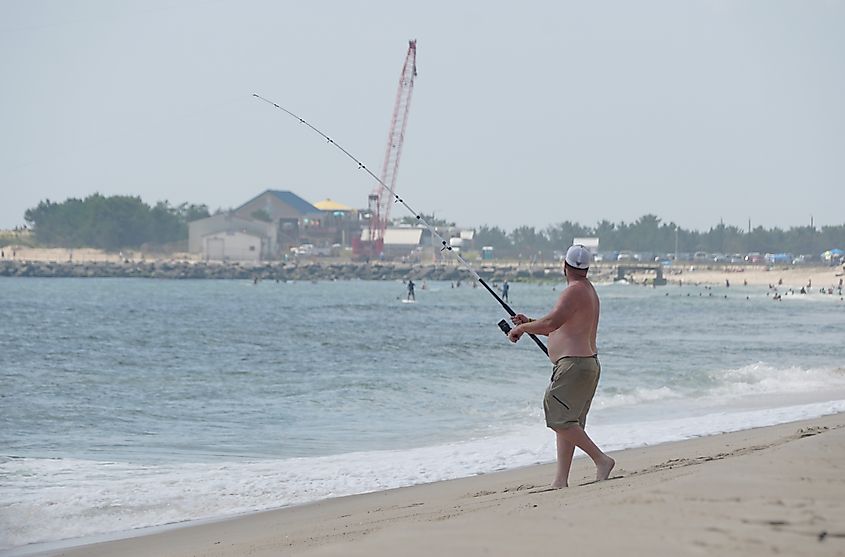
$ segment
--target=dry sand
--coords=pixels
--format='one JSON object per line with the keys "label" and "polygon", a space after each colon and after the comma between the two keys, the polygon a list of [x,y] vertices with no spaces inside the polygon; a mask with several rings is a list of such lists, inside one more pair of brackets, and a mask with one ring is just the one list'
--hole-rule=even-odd
{"label": "dry sand", "polygon": [[845,555],[845,414],[613,453],[618,465],[608,482],[588,483],[595,470],[584,457],[576,460],[568,490],[544,491],[554,471],[549,464],[463,479],[330,500],[294,508],[264,512],[218,522],[178,528],[149,535],[50,553],[67,556],[233,557],[238,556],[426,556],[617,555]]}
{"label": "dry sand", "polygon": [[[672,267],[664,267],[664,276],[672,287],[681,284],[685,286],[704,285],[725,286],[727,281],[733,286],[749,285],[767,288],[770,284],[781,290],[793,289],[797,290],[810,284],[815,293],[820,287],[837,289],[840,279],[845,278],[845,270],[839,266],[778,266],[768,267],[756,265],[740,266],[712,266],[680,265]],[[651,272],[632,272],[633,282],[639,284],[645,280],[650,284],[655,275]],[[616,274],[609,268],[600,267],[600,277],[610,281]]]}
{"label": "dry sand", "polygon": [[127,261],[134,262],[144,261],[148,262],[159,261],[199,261],[203,259],[198,255],[187,253],[174,253],[162,254],[128,250],[124,251],[112,252],[94,248],[50,248],[32,247],[17,245],[0,246],[4,260],[51,263],[101,263],[105,262],[118,263]]}
{"label": "dry sand", "polygon": [[[8,245],[2,247],[5,259],[10,260],[46,262],[56,262],[60,263],[73,261],[78,262],[110,262],[117,263],[122,261],[121,254],[103,251],[99,249],[87,248],[68,249],[64,248],[38,248]],[[127,252],[124,257],[136,257],[140,260],[140,255],[131,254]]]}
{"label": "dry sand", "polygon": [[747,285],[768,287],[770,284],[776,286],[782,281],[781,289],[792,288],[796,290],[811,283],[812,288],[830,287],[837,288],[840,278],[844,277],[842,267],[771,267],[747,266],[714,268],[703,268],[690,266],[683,268],[681,273],[667,269],[665,276],[673,284],[677,284],[678,280],[683,280],[685,284],[694,283],[720,285],[724,285],[727,279],[731,285],[738,286],[747,281]]}

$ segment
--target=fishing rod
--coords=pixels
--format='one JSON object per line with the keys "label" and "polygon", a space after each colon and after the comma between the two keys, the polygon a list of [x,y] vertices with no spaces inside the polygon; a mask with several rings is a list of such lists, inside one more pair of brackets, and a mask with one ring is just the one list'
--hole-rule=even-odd
{"label": "fishing rod", "polygon": [[[474,279],[480,283],[501,305],[510,316],[515,316],[516,312],[486,283],[463,257],[456,251],[449,244],[421,215],[412,208],[390,187],[377,176],[362,162],[343,147],[309,122],[278,104],[256,93],[252,93],[254,97],[284,112],[321,136],[330,144],[338,149],[358,165],[358,169],[363,170],[367,173],[392,195],[395,203],[400,203],[435,237],[439,240],[442,246],[440,251],[447,251],[453,254],[462,265],[467,269]],[[534,334],[527,333],[542,351],[548,356],[548,350],[544,343]],[[498,325],[506,335],[511,328],[505,320],[501,320]]]}

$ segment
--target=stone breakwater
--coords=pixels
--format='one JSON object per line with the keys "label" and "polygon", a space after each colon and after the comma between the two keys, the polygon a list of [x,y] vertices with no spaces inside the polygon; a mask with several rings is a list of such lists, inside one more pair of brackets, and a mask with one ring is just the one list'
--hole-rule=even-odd
{"label": "stone breakwater", "polygon": [[[82,278],[89,277],[179,279],[221,279],[301,281],[324,280],[424,280],[466,281],[472,278],[467,270],[457,265],[416,265],[387,262],[372,263],[282,262],[254,264],[178,261],[162,261],[117,263],[113,262],[44,262],[13,260],[0,261],[0,277]],[[485,265],[474,269],[486,281],[516,280],[537,280],[561,281],[563,277],[559,266],[545,268],[536,266],[530,269],[516,265]]]}

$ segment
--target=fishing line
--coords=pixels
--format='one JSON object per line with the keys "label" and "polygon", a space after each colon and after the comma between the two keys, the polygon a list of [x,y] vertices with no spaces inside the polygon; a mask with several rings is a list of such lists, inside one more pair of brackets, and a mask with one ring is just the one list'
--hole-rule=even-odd
{"label": "fishing line", "polygon": [[[510,316],[515,316],[516,312],[486,283],[463,257],[456,251],[449,244],[422,216],[411,207],[361,161],[323,132],[304,119],[276,103],[253,92],[254,97],[282,111],[314,131],[356,163],[359,170],[363,170],[371,176],[378,183],[394,197],[394,203],[400,203],[435,237],[439,240],[442,246],[440,252],[449,251],[466,268],[475,280],[479,282],[501,305]],[[544,353],[548,356],[548,350],[544,343],[534,334],[527,333]],[[497,325],[506,333],[510,330],[507,322],[503,320]]]}

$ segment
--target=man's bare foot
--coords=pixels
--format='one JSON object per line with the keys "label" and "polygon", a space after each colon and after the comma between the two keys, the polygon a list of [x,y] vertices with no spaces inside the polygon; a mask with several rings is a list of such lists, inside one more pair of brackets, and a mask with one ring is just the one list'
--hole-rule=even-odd
{"label": "man's bare foot", "polygon": [[615,460],[609,456],[605,455],[601,461],[597,463],[596,481],[600,481],[607,480],[611,472],[615,465]]}
{"label": "man's bare foot", "polygon": [[568,487],[568,483],[565,481],[560,481],[556,479],[551,485],[551,489],[560,489]]}

